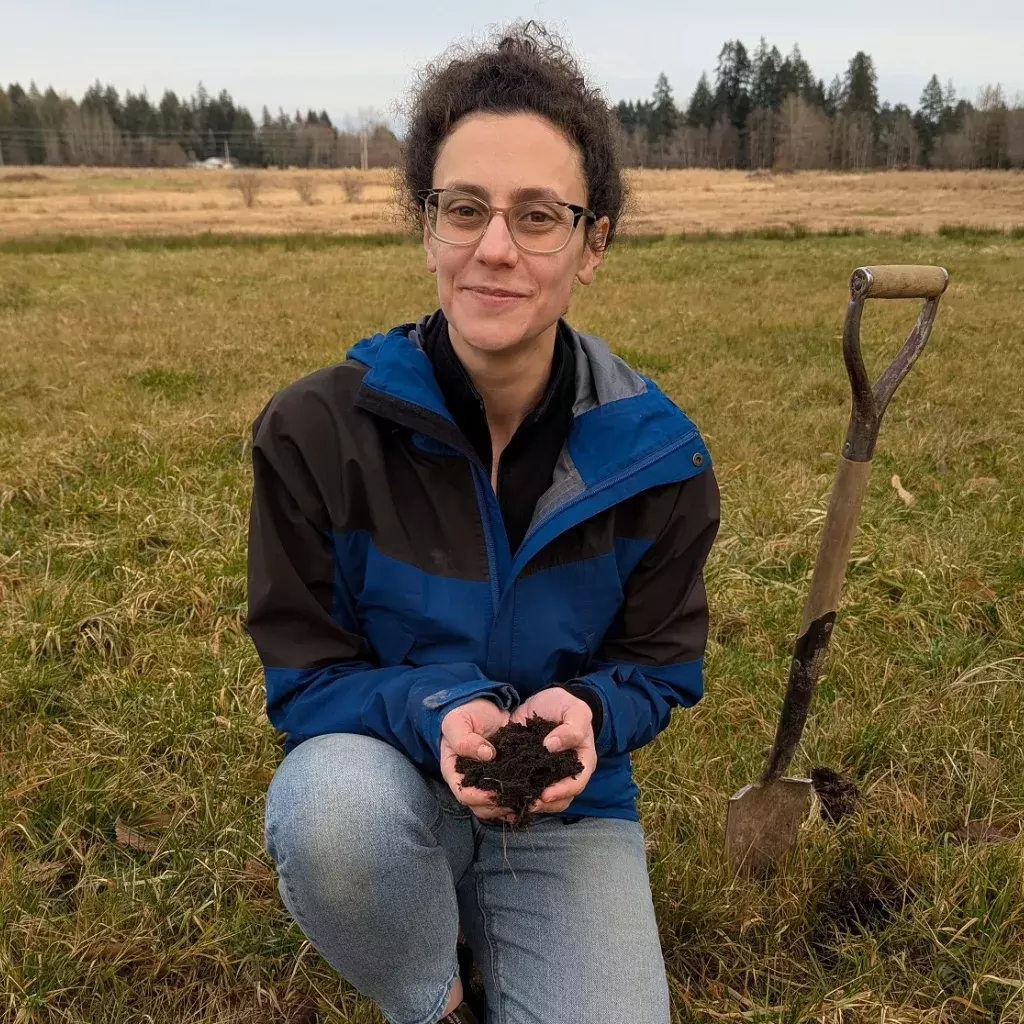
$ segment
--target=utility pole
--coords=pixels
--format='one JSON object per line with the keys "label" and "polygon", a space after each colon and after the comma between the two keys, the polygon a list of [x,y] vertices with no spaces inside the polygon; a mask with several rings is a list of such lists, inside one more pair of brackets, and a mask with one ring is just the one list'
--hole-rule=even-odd
{"label": "utility pole", "polygon": [[361,152],[360,156],[361,164],[361,170],[366,171],[368,168],[368,133],[365,129],[360,131],[360,136]]}

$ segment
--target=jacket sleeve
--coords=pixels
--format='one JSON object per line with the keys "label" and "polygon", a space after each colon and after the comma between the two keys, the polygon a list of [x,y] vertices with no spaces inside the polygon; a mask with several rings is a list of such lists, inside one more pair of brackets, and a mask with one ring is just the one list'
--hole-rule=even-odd
{"label": "jacket sleeve", "polygon": [[374,736],[398,748],[419,765],[436,768],[440,755],[441,721],[449,710],[482,696],[511,711],[519,701],[512,686],[491,681],[472,663],[380,667],[374,651],[359,631],[353,595],[346,585],[346,572],[336,571],[332,526],[323,495],[306,456],[312,443],[323,445],[330,434],[329,417],[311,423],[320,400],[312,396],[297,410],[293,401],[279,404],[280,391],[253,422],[253,486],[249,519],[247,576],[248,604],[246,625],[264,667],[267,716],[276,729],[289,735],[290,747],[318,733],[347,732]]}
{"label": "jacket sleeve", "polygon": [[599,756],[622,754],[644,746],[668,726],[673,706],[692,706],[703,696],[703,660],[708,631],[708,607],[702,571],[719,526],[720,504],[718,484],[710,466],[681,484],[667,521],[625,582],[622,608],[603,639],[587,673],[564,685],[585,700],[582,688],[589,688],[591,700],[600,700],[601,714],[594,717],[596,750]]}

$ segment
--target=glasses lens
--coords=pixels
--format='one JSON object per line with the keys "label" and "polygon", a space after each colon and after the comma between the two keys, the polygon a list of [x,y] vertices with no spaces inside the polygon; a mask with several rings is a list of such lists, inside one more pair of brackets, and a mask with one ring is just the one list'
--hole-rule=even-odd
{"label": "glasses lens", "polygon": [[482,234],[487,224],[488,208],[483,202],[467,194],[454,191],[444,191],[431,198],[427,210],[431,228],[440,240],[456,244],[461,244],[474,241]]}
{"label": "glasses lens", "polygon": [[516,241],[524,248],[539,252],[557,250],[563,246],[572,230],[573,224],[572,213],[565,207],[555,203],[538,201],[518,205],[510,211],[511,230]]}
{"label": "glasses lens", "polygon": [[[481,237],[487,226],[490,214],[489,207],[481,200],[469,194],[452,190],[445,190],[431,197],[425,206],[431,231],[442,241],[457,244],[472,243]],[[555,203],[537,201],[517,205],[510,210],[508,220],[513,239],[522,248],[537,252],[546,252],[560,249],[566,242],[573,228],[573,216],[567,208]]]}

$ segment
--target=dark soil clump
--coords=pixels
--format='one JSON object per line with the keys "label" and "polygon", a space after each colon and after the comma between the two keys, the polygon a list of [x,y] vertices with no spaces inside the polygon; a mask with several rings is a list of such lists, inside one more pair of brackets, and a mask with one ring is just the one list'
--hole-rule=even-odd
{"label": "dark soil clump", "polygon": [[831,824],[836,824],[855,813],[861,803],[861,795],[857,785],[826,766],[822,766],[811,769],[811,778],[815,792],[819,799],[823,818]]}
{"label": "dark soil clump", "polygon": [[509,722],[488,738],[495,750],[495,756],[488,762],[459,755],[456,759],[455,770],[463,775],[463,784],[495,792],[500,805],[517,814],[512,828],[527,828],[535,817],[527,810],[546,787],[563,778],[576,776],[584,767],[573,749],[551,753],[543,746],[543,739],[559,724],[534,714],[525,725]]}

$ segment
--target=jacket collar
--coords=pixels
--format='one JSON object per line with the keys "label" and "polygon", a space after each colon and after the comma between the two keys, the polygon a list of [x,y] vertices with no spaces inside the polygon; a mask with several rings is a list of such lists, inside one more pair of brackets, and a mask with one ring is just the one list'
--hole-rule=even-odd
{"label": "jacket collar", "polygon": [[[574,347],[575,381],[572,424],[554,471],[551,485],[537,503],[532,523],[513,561],[517,571],[552,535],[648,487],[684,479],[711,466],[710,455],[693,422],[650,379],[634,371],[597,336],[576,330],[560,317],[558,330],[566,329]],[[356,398],[356,404],[458,449],[478,463],[479,459],[463,436],[446,405],[421,339],[430,313],[413,322],[398,325],[387,332],[360,340],[347,355],[368,367]]]}
{"label": "jacket collar", "polygon": [[[426,333],[437,328],[442,311],[438,310],[415,321],[397,325],[384,334],[379,333],[361,340],[348,351],[347,358],[363,363],[368,368],[362,387],[374,390],[454,422],[424,345]],[[653,386],[647,378],[635,372],[622,360],[613,354],[601,338],[576,331],[564,318],[559,318],[557,329],[560,337],[572,347],[575,376],[573,410],[576,417],[599,406],[642,395]]]}
{"label": "jacket collar", "polygon": [[[419,335],[448,410],[464,435],[473,446],[485,467],[490,470],[492,446],[483,400],[452,345],[447,321],[442,310],[438,309],[430,315]],[[530,439],[552,430],[564,438],[575,392],[573,344],[568,329],[559,324],[548,382],[544,392],[516,430],[513,440],[516,444],[531,444]]]}

